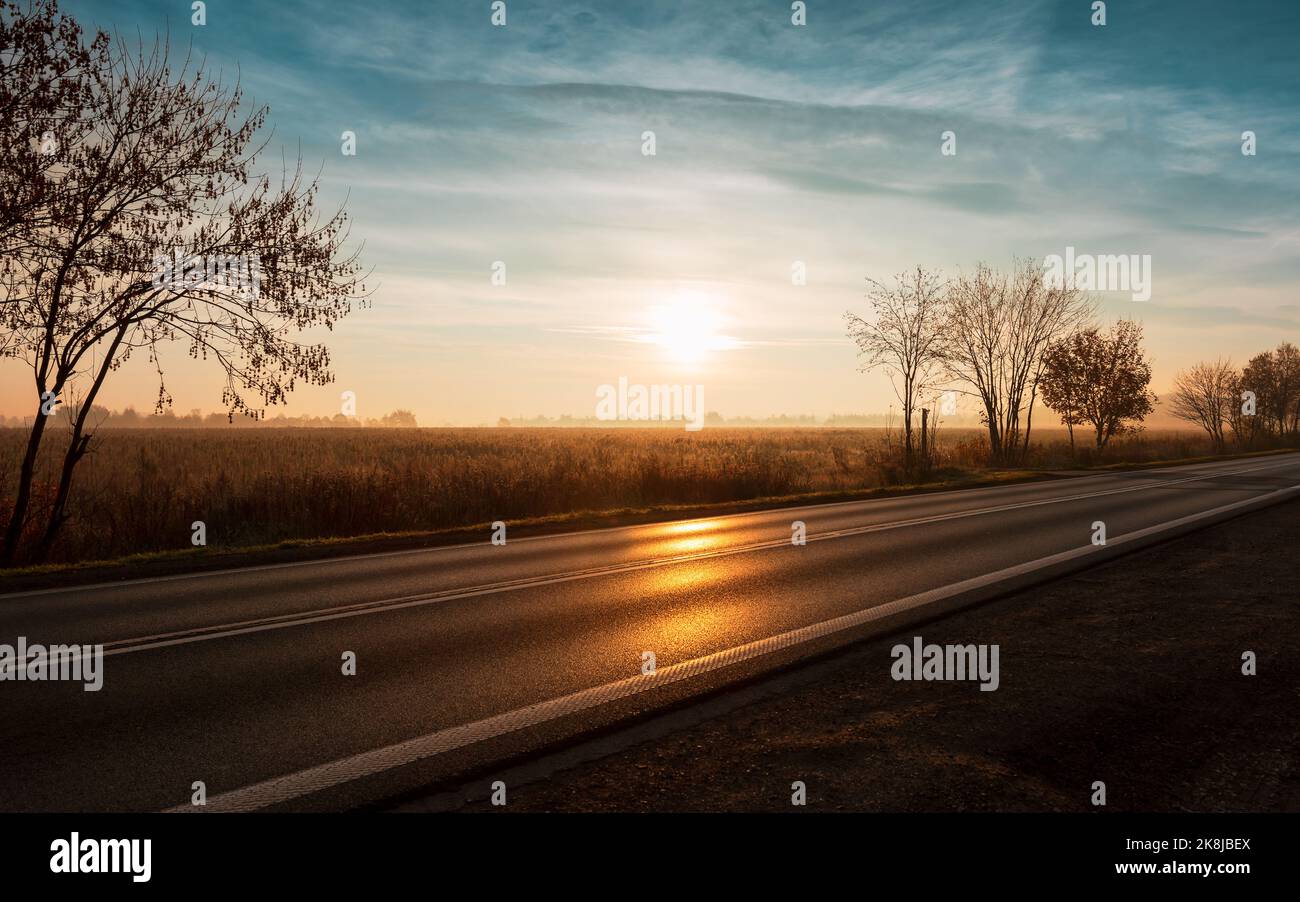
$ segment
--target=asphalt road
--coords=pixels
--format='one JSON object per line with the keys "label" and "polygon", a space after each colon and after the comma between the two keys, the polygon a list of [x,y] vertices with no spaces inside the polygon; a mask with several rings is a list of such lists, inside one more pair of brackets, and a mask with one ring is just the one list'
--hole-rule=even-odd
{"label": "asphalt road", "polygon": [[[103,690],[88,693],[77,683],[0,680],[0,810],[180,810],[337,809],[369,804],[477,773],[489,780],[494,764],[573,735],[613,725],[881,630],[912,623],[1000,589],[1044,578],[1300,492],[1300,454],[925,495],[798,508],[508,541],[363,556],[0,596],[0,643],[103,643]],[[806,524],[807,545],[791,544],[794,520]],[[206,786],[207,806],[191,805],[195,780]],[[1093,545],[1095,521],[1105,522],[1107,546]],[[356,655],[356,676],[342,673],[344,652]],[[644,652],[655,654],[655,673],[643,674]]]}

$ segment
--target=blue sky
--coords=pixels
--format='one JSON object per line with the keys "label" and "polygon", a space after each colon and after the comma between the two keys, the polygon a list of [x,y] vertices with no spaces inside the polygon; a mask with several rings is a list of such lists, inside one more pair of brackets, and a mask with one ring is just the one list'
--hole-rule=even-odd
{"label": "blue sky", "polygon": [[[921,263],[947,270],[1064,252],[1151,254],[1154,289],[1149,303],[1103,294],[1102,318],[1137,317],[1145,323],[1160,392],[1177,369],[1202,358],[1245,357],[1285,339],[1300,339],[1300,53],[1300,3],[1112,2],[1103,28],[1091,25],[1089,0],[952,3],[808,1],[806,26],[792,26],[789,2],[507,2],[507,26],[492,27],[489,2],[207,2],[207,26],[191,27],[187,2],[68,2],[80,19],[132,33],[168,29],[270,106],[275,134],[265,164],[278,167],[280,150],[321,169],[327,201],[346,201],[378,285],[373,307],[346,319],[334,335],[336,386],[296,392],[289,413],[334,413],[340,390],[356,390],[363,417],[410,407],[424,424],[494,422],[499,415],[591,414],[597,385],[617,381],[703,383],[708,407],[730,415],[883,411],[893,398],[883,377],[858,373],[841,314],[864,308],[864,283]],[[661,307],[708,310],[725,342],[687,360],[648,339]],[[177,350],[168,384],[179,409],[219,407],[220,382]],[[149,407],[156,392],[144,366],[106,391],[108,405]],[[956,132],[957,156],[940,155],[941,132]],[[339,153],[344,129],[357,133],[356,157]],[[1258,155],[1242,156],[1240,134],[1258,135]],[[657,155],[640,153],[645,129],[656,132]],[[791,285],[792,262],[807,266],[807,285]],[[491,265],[506,262],[506,285],[490,284]]]}

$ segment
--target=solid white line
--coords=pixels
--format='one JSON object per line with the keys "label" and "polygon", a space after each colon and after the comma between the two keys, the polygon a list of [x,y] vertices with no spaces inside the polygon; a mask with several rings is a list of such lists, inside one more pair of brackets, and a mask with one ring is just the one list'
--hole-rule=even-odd
{"label": "solid white line", "polygon": [[[1231,465],[1237,461],[1219,461],[1142,470],[1120,471],[1084,476],[1051,478],[973,488],[812,504],[644,523],[523,537],[511,540],[512,545],[528,542],[550,541],[600,533],[611,533],[704,521],[737,519],[792,512],[826,509],[854,505],[878,505],[958,495],[966,496],[1023,487],[1047,487],[1066,481],[1077,483],[1116,477],[1127,474],[1153,474],[1187,471],[1194,467],[1209,467],[1218,464]],[[151,577],[31,590],[0,594],[0,603],[10,600],[54,594],[118,588],[307,566],[351,562],[417,554],[467,550],[481,547],[488,543],[481,541],[423,548],[404,549],[384,552],[368,552],[307,560],[244,566]],[[1226,472],[1216,475],[1232,475]]]}
{"label": "solid white line", "polygon": [[[522,578],[512,581],[357,603],[348,605],[104,642],[103,657],[141,652],[299,626],[407,609],[458,600],[637,571],[788,546],[791,540],[784,538],[674,557],[630,562],[564,573]],[[1216,472],[1163,482],[949,513],[903,521],[861,526],[808,535],[806,541],[810,542],[855,536],[1032,507],[1062,503],[1165,487],[1244,473],[1252,473],[1293,465],[1289,462],[1226,472]],[[26,668],[27,661],[6,664],[0,671],[7,679]]]}
{"label": "solid white line", "polygon": [[[204,807],[185,805],[167,809],[173,813],[212,812],[245,812],[267,807],[582,711],[827,636],[987,586],[1101,551],[1103,546],[1087,545],[759,640],[656,670],[653,674],[635,676],[520,708],[478,721],[446,729],[213,796]],[[1122,545],[1191,523],[1300,491],[1300,486],[1292,486],[1112,538],[1104,548]]]}

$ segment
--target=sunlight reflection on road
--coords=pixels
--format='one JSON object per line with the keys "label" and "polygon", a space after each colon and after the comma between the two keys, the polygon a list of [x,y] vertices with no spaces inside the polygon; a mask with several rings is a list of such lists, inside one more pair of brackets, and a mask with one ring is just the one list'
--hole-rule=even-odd
{"label": "sunlight reflection on road", "polygon": [[[734,575],[732,561],[726,557],[684,562],[671,567],[645,572],[640,581],[640,597],[661,609],[644,623],[643,639],[661,655],[661,663],[709,652],[730,642],[741,612],[735,600],[717,592],[716,588]],[[677,556],[703,552],[728,545],[724,535],[716,530],[717,520],[666,525],[656,537],[656,554]]]}
{"label": "sunlight reflection on road", "polygon": [[722,547],[726,541],[718,529],[723,525],[718,519],[671,524],[667,525],[655,531],[651,537],[657,556],[677,556],[697,553]]}

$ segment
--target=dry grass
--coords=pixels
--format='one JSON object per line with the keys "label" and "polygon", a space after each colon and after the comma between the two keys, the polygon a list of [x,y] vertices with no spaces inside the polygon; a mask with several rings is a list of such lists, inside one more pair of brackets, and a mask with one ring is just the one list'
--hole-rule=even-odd
{"label": "dry grass", "polygon": [[[906,482],[886,430],[721,428],[692,433],[671,429],[355,429],[163,430],[105,430],[78,472],[74,515],[56,548],[55,561],[78,561],[190,547],[191,522],[205,521],[209,546],[238,547],[290,540],[430,530],[568,513],[687,504],[709,504],[806,493],[871,489]],[[1183,458],[1210,453],[1208,443],[1191,433],[1149,433],[1120,442],[1104,462]],[[940,479],[981,470],[987,448],[979,430],[941,431],[934,476]],[[1083,455],[1072,465],[1064,433],[1043,433],[1031,450],[1028,466],[1048,468],[1103,462]],[[8,510],[25,431],[7,428],[0,431],[0,500]],[[37,500],[49,497],[53,460],[46,460]]]}

